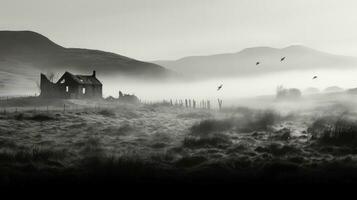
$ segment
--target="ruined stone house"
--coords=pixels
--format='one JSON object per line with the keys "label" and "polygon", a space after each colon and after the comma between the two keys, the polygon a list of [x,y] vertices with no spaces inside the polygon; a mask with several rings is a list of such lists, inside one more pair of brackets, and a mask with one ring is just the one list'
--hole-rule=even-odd
{"label": "ruined stone house", "polygon": [[98,98],[102,98],[102,83],[97,79],[95,70],[92,75],[74,75],[66,71],[62,76],[56,83],[52,82],[43,74],[41,74],[40,86],[41,92],[40,96],[46,98],[66,98],[75,99]]}

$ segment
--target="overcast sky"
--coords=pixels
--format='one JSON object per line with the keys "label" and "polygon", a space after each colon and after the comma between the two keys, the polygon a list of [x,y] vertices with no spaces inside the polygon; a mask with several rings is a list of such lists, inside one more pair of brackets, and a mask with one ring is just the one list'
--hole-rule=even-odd
{"label": "overcast sky", "polygon": [[138,59],[147,60],[177,59],[185,56],[235,52],[247,47],[258,46],[284,47],[294,44],[300,44],[332,53],[357,56],[357,1],[353,0],[89,0],[0,0],[0,30],[32,30],[43,34],[62,46],[98,49],[117,53]]}

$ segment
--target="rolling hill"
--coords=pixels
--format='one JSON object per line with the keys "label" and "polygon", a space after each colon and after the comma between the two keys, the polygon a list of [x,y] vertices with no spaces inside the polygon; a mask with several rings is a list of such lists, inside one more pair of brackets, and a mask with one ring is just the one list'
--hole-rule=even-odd
{"label": "rolling hill", "polygon": [[171,78],[180,78],[177,74],[156,64],[141,61],[113,53],[96,50],[73,48],[65,48],[53,42],[46,37],[38,33],[30,31],[0,31],[0,95],[34,94],[38,89],[39,73],[54,73],[58,76],[67,71],[79,74],[91,74],[93,70],[96,70],[98,75],[101,79],[110,77],[114,79],[121,80],[125,79],[130,80],[145,80],[156,81],[171,80]]}
{"label": "rolling hill", "polygon": [[[280,49],[268,47],[260,47],[248,48],[235,53],[221,54],[205,56],[197,56],[187,57],[173,61],[153,61],[155,63],[177,72],[199,78],[233,77],[253,76],[263,74],[293,70],[330,69],[345,69],[353,67],[357,67],[357,58],[344,56],[335,55],[319,51],[300,45],[295,45]],[[287,57],[283,62],[279,61],[283,57]],[[256,62],[260,62],[260,64],[256,66]]]}
{"label": "rolling hill", "polygon": [[31,74],[31,70],[50,71],[54,70],[59,71],[69,70],[81,73],[91,73],[91,71],[95,69],[102,75],[111,74],[118,74],[128,76],[139,77],[144,76],[147,78],[161,78],[173,73],[158,65],[140,61],[113,53],[96,50],[72,48],[65,48],[53,42],[44,36],[35,32],[27,31],[0,31],[0,71],[5,72],[18,74],[29,73]]}

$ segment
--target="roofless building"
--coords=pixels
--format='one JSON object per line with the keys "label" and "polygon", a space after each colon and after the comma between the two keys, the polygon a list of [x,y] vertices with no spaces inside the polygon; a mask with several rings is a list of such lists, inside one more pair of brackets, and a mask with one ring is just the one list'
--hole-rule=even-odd
{"label": "roofless building", "polygon": [[102,83],[97,79],[95,70],[92,75],[74,75],[66,71],[59,80],[55,83],[51,82],[44,74],[41,74],[41,79],[40,86],[41,92],[40,96],[46,98],[60,98],[75,99],[98,98],[102,98]]}

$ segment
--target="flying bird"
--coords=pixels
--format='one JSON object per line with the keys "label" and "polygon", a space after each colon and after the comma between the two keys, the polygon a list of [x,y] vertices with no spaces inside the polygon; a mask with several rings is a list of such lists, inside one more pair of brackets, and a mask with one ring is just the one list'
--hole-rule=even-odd
{"label": "flying bird", "polygon": [[316,79],[317,77],[318,76],[314,76],[313,79]]}
{"label": "flying bird", "polygon": [[282,57],[280,61],[281,61],[281,62],[285,60],[286,57]]}
{"label": "flying bird", "polygon": [[260,63],[261,62],[256,62],[256,65],[259,65]]}
{"label": "flying bird", "polygon": [[217,91],[219,91],[223,86],[223,85],[222,83],[219,87],[218,85]]}

